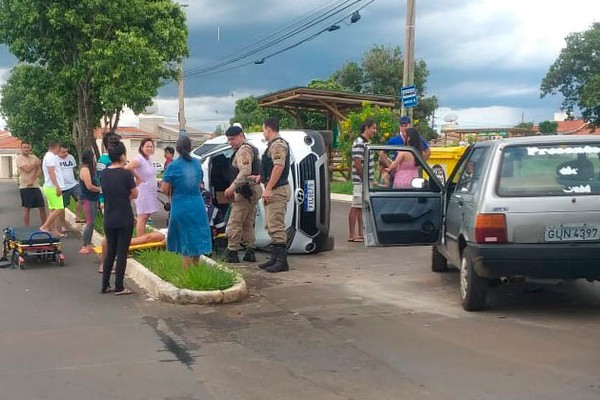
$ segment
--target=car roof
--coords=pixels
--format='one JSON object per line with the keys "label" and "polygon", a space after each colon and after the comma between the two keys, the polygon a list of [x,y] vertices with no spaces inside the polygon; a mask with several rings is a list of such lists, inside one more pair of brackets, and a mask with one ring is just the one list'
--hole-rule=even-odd
{"label": "car roof", "polygon": [[541,136],[513,137],[481,142],[476,143],[477,147],[485,146],[514,145],[539,145],[564,143],[600,142],[600,135],[543,135]]}

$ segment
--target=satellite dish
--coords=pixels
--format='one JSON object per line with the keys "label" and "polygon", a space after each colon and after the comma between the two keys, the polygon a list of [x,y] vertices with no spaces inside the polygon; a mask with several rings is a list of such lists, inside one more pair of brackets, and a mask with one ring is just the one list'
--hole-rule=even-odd
{"label": "satellite dish", "polygon": [[153,104],[149,106],[144,109],[143,114],[149,114],[147,115],[156,114],[158,111],[158,107],[154,102]]}
{"label": "satellite dish", "polygon": [[452,123],[458,120],[458,115],[455,113],[452,112],[450,113],[445,114],[443,118],[445,122]]}

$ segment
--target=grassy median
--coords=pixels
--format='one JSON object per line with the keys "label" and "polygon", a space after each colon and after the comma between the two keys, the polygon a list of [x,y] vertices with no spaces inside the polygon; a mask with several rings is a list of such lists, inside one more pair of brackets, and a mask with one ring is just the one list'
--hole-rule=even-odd
{"label": "grassy median", "polygon": [[134,253],[134,258],[159,277],[168,282],[181,289],[200,290],[223,290],[231,287],[235,284],[237,276],[235,272],[208,264],[201,260],[199,265],[184,269],[181,266],[181,256],[164,250],[147,250]]}

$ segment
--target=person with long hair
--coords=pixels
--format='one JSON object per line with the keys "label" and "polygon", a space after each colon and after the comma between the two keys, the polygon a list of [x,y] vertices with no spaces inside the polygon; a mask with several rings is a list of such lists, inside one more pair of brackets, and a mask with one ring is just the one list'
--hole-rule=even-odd
{"label": "person with long hair", "polygon": [[[418,177],[420,165],[418,161],[411,152],[405,151],[399,151],[395,159],[390,166],[389,170],[394,172],[393,189],[405,188],[411,188],[412,180]],[[424,151],[421,139],[418,131],[414,128],[411,127],[406,129],[406,141],[405,146],[413,147],[423,157]]]}
{"label": "person with long hair", "polygon": [[141,142],[136,157],[127,164],[126,169],[132,171],[138,188],[139,196],[135,202],[137,216],[135,230],[136,228],[136,236],[140,236],[144,234],[146,224],[152,213],[158,212],[157,183],[157,172],[152,162],[151,157],[154,153],[155,149],[154,141],[150,138],[144,138]]}
{"label": "person with long hair", "polygon": [[124,168],[127,162],[126,149],[123,143],[119,142],[107,150],[112,164],[104,172],[101,186],[105,201],[104,212],[104,228],[107,245],[107,250],[103,265],[103,274],[101,292],[106,293],[112,291],[110,284],[111,271],[116,257],[115,286],[114,291],[115,295],[125,295],[133,292],[124,286],[124,278],[127,261],[127,253],[131,241],[134,224],[134,216],[130,201],[138,197],[138,190],[132,172]]}
{"label": "person with long hair", "polygon": [[169,233],[167,237],[167,250],[183,255],[182,266],[186,268],[199,263],[199,256],[212,253],[212,241],[210,228],[201,191],[201,184],[203,180],[203,174],[200,161],[190,157],[191,147],[191,140],[186,136],[181,136],[177,142],[176,150],[180,157],[171,162],[163,177],[160,191],[171,198],[171,206],[169,222]]}
{"label": "person with long hair", "polygon": [[95,155],[92,150],[85,150],[82,155],[82,165],[79,174],[79,183],[81,191],[80,202],[82,201],[85,218],[85,226],[82,237],[82,246],[79,253],[84,254],[89,254],[93,251],[93,247],[91,243],[95,218],[98,208],[100,193],[100,183],[97,176]]}

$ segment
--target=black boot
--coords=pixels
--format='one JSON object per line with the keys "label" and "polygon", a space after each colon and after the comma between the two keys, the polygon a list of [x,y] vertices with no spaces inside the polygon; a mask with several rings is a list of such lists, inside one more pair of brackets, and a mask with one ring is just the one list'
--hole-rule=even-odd
{"label": "black boot", "polygon": [[266,268],[265,271],[273,273],[287,271],[289,270],[289,266],[287,262],[287,248],[285,244],[275,245],[276,253],[276,260],[274,264]]}
{"label": "black boot", "polygon": [[264,269],[271,266],[271,265],[275,264],[276,260],[276,252],[275,245],[270,245],[271,254],[270,259],[269,258],[266,262],[259,264],[258,265],[259,268]]}
{"label": "black boot", "polygon": [[238,251],[236,250],[229,250],[228,248],[227,253],[227,258],[226,262],[229,263],[239,263],[240,261],[238,255]]}
{"label": "black boot", "polygon": [[246,250],[243,259],[244,261],[251,262],[257,262],[254,249],[250,248],[249,248],[247,249]]}

